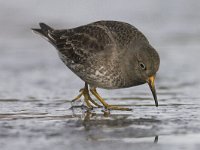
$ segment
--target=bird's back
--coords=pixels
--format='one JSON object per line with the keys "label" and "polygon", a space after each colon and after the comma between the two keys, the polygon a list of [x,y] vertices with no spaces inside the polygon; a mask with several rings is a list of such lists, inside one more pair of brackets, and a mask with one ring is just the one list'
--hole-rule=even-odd
{"label": "bird's back", "polygon": [[147,38],[135,27],[127,23],[118,21],[98,21],[91,24],[102,26],[106,28],[111,32],[113,37],[120,46],[125,46],[129,45],[132,41],[139,41],[148,42]]}

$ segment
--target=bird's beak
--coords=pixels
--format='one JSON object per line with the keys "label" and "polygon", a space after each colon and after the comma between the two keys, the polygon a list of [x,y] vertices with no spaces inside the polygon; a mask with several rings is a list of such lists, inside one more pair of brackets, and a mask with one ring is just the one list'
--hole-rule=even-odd
{"label": "bird's beak", "polygon": [[155,102],[156,107],[158,107],[157,94],[156,95],[155,82],[155,75],[154,75],[150,77],[149,77],[147,81],[147,83],[148,83],[153,95]]}

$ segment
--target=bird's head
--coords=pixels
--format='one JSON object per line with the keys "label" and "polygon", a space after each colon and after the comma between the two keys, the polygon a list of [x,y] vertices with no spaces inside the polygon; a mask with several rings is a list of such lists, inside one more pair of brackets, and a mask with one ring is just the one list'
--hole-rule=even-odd
{"label": "bird's head", "polygon": [[148,83],[153,95],[155,102],[156,106],[158,106],[157,96],[156,93],[155,84],[155,80],[156,74],[159,68],[160,63],[160,59],[158,54],[154,48],[150,46],[145,46],[147,47],[143,47],[136,52],[137,63],[136,64],[136,69],[140,78],[140,82],[141,81],[144,83]]}

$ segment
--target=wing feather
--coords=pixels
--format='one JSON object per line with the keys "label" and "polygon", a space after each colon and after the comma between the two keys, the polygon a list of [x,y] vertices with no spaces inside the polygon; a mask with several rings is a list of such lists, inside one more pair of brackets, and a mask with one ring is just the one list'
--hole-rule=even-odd
{"label": "wing feather", "polygon": [[52,38],[50,39],[54,39],[54,45],[62,55],[63,55],[68,59],[74,62],[79,63],[83,63],[91,57],[91,56],[98,55],[99,52],[107,50],[107,51],[116,45],[112,38],[110,34],[106,29],[92,25],[85,25],[87,26],[82,26],[77,28],[66,30],[57,30],[51,31],[48,36]]}

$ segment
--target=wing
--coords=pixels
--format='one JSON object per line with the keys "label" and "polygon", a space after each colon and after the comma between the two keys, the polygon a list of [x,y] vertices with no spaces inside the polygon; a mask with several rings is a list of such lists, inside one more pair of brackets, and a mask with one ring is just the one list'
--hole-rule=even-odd
{"label": "wing", "polygon": [[103,51],[105,52],[105,50],[108,55],[111,51],[116,45],[115,41],[113,38],[111,33],[105,26],[101,25],[92,24],[88,24],[88,25],[78,27],[73,29],[63,30],[54,30],[49,33],[49,37],[50,37],[53,44],[58,50],[60,53],[62,55],[70,61],[72,61],[76,63],[83,63],[92,57],[94,58],[94,55],[98,55],[99,54]]}

